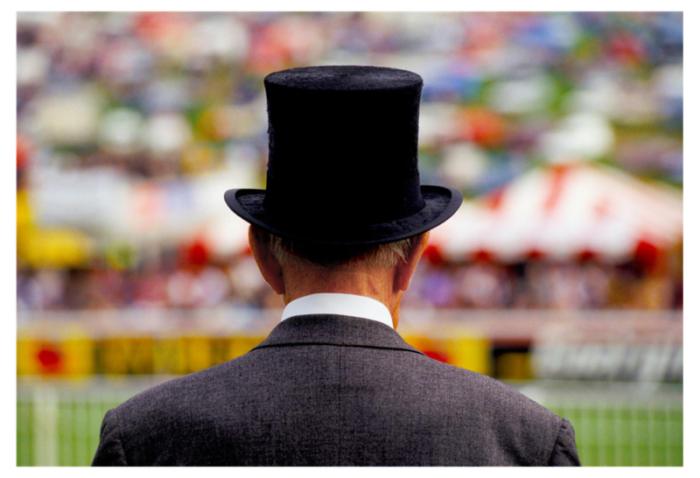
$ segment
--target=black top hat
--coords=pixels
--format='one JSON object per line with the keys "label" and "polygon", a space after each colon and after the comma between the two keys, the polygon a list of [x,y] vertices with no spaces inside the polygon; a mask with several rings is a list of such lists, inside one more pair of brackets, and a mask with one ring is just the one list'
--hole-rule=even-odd
{"label": "black top hat", "polygon": [[417,235],[439,225],[455,213],[464,198],[457,189],[435,186],[421,186],[417,164],[418,120],[422,78],[414,73],[398,69],[362,66],[323,66],[291,69],[270,74],[264,79],[268,108],[269,155],[266,190],[236,189],[225,191],[225,202],[235,213],[250,223],[279,236],[318,243],[343,245],[388,243]]}

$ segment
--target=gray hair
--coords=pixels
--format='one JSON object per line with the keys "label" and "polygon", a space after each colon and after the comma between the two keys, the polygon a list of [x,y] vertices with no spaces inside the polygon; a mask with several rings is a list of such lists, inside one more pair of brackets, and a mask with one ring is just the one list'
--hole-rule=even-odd
{"label": "gray hair", "polygon": [[305,266],[312,265],[330,268],[341,267],[363,262],[368,265],[383,267],[393,267],[402,262],[406,262],[410,252],[415,243],[415,237],[385,244],[364,246],[343,246],[314,244],[288,239],[263,231],[258,231],[258,237],[269,247],[272,254],[282,266],[288,265]]}

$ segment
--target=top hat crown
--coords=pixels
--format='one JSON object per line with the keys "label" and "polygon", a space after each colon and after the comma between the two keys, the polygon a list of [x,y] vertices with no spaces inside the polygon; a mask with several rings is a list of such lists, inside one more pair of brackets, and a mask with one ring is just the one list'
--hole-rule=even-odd
{"label": "top hat crown", "polygon": [[266,190],[239,189],[226,191],[225,198],[230,208],[245,220],[275,234],[292,239],[331,244],[380,244],[413,236],[432,228],[449,218],[461,204],[462,196],[458,190],[436,186],[421,186],[417,161],[419,104],[423,81],[419,75],[405,70],[364,66],[324,66],[292,69],[269,74],[264,80],[268,107],[269,155]]}

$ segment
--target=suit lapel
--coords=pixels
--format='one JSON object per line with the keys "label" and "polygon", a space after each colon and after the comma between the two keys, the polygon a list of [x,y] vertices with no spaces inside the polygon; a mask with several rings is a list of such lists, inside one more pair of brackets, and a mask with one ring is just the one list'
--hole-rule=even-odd
{"label": "suit lapel", "polygon": [[257,346],[252,350],[270,347],[311,344],[349,346],[380,348],[400,350],[417,353],[421,352],[407,344],[393,328],[373,320],[362,318],[339,315],[302,315],[289,318],[281,322],[262,343]]}

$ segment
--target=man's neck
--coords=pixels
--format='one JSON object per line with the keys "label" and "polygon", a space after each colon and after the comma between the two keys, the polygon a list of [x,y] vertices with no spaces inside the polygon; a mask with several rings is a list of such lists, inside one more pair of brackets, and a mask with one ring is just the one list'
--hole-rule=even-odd
{"label": "man's neck", "polygon": [[285,284],[285,293],[283,297],[285,304],[299,298],[318,293],[335,293],[359,295],[374,299],[384,304],[391,313],[394,329],[398,326],[401,291],[396,294],[393,290],[393,270],[389,268],[374,268],[370,269],[357,267],[355,268],[329,271],[322,268],[306,269],[294,268],[286,268],[284,280]]}

